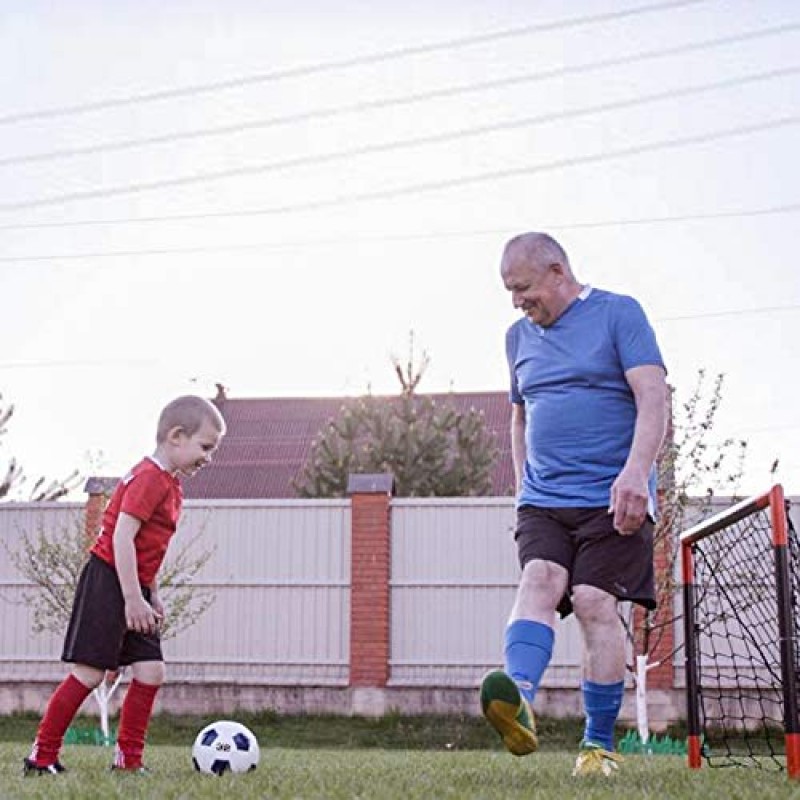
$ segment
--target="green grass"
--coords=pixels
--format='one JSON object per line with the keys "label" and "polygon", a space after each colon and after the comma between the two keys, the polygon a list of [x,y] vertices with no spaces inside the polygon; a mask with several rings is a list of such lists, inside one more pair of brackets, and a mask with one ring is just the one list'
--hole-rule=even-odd
{"label": "green grass", "polygon": [[[205,724],[223,716],[242,722],[255,732],[259,740],[272,746],[290,749],[341,749],[468,750],[503,750],[499,739],[482,717],[463,715],[409,716],[393,713],[377,718],[324,715],[282,716],[269,711],[257,714],[242,712],[204,717],[156,714],[151,721],[147,742],[154,745],[180,745],[193,740],[196,734]],[[582,736],[583,721],[576,719],[561,720],[542,718],[537,720],[543,749],[553,751],[574,749]],[[0,717],[0,741],[31,742],[40,718],[35,713]],[[97,728],[96,717],[79,717],[76,725]]]}
{"label": "green grass", "polygon": [[[381,718],[326,716],[279,716],[271,712],[256,714],[239,712],[224,716],[241,721],[254,731],[262,747],[261,763],[255,773],[218,778],[196,774],[191,763],[191,745],[197,732],[215,717],[156,715],[151,724],[145,760],[154,772],[147,777],[109,773],[110,748],[87,745],[66,746],[61,757],[70,772],[61,776],[21,777],[21,764],[38,725],[38,715],[29,714],[0,717],[0,799],[104,798],[196,799],[227,797],[245,798],[351,800],[435,800],[451,798],[502,800],[546,798],[596,800],[687,798],[737,800],[784,798],[800,799],[800,782],[789,782],[784,772],[740,768],[688,770],[683,756],[627,756],[617,779],[573,779],[570,774],[582,728],[581,720],[538,719],[543,750],[522,760],[505,753],[498,738],[480,716],[404,716],[392,713]],[[79,718],[80,726],[96,727],[95,717]],[[676,728],[669,735],[682,736]]]}
{"label": "green grass", "polygon": [[575,754],[544,752],[520,759],[497,751],[456,751],[316,749],[274,747],[259,730],[262,747],[261,763],[255,772],[218,778],[193,772],[189,746],[149,745],[146,758],[154,773],[148,776],[124,775],[108,772],[110,749],[80,745],[66,747],[62,758],[71,771],[61,776],[21,777],[20,765],[27,748],[20,742],[0,744],[0,796],[3,800],[19,798],[94,800],[113,798],[166,800],[232,797],[239,799],[297,800],[301,798],[327,800],[445,800],[449,798],[491,800],[554,798],[561,800],[611,800],[647,798],[684,800],[800,798],[800,784],[789,782],[784,774],[750,769],[687,770],[683,759],[671,756],[627,757],[617,778],[573,779],[570,774]]}

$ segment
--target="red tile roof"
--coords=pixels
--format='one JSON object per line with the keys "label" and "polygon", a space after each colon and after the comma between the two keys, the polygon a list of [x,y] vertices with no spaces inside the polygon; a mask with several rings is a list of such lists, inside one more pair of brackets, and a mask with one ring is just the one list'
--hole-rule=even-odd
{"label": "red tile roof", "polygon": [[[183,481],[186,499],[221,499],[295,498],[297,494],[292,485],[293,478],[299,480],[315,436],[326,423],[337,415],[348,398],[227,398],[216,401],[227,423],[227,432],[212,463],[193,478]],[[461,413],[473,408],[484,413],[487,430],[494,434],[498,452],[492,475],[493,495],[509,495],[513,487],[513,470],[510,451],[510,409],[507,392],[427,394],[439,403],[450,402]]]}

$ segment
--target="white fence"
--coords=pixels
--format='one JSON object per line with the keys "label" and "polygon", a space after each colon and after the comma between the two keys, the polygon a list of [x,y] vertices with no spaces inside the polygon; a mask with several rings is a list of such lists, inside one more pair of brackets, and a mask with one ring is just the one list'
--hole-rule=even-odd
{"label": "white fence", "polygon": [[[457,498],[449,499],[397,499],[392,502],[391,637],[390,686],[475,686],[483,673],[502,664],[504,631],[514,598],[519,575],[513,533],[515,514],[511,498]],[[560,624],[554,653],[543,686],[575,685],[580,667],[580,638],[572,616]]]}
{"label": "white fence", "polygon": [[[184,683],[347,687],[349,674],[350,562],[350,501],[190,501],[170,552],[175,555],[184,545],[193,556],[211,550],[211,557],[196,579],[197,591],[210,593],[214,603],[195,625],[163,644],[171,681]],[[397,499],[392,502],[390,687],[475,687],[485,670],[502,663],[503,633],[519,573],[512,531],[514,512],[511,498]],[[22,603],[31,588],[10,562],[8,552],[18,550],[23,534],[44,530],[51,536],[82,523],[83,506],[71,504],[7,504],[0,504],[0,684],[58,681],[65,671],[59,659],[62,634],[35,634],[31,631],[32,611]],[[576,685],[580,664],[580,638],[572,617],[559,625],[554,656],[543,686],[553,688]]]}

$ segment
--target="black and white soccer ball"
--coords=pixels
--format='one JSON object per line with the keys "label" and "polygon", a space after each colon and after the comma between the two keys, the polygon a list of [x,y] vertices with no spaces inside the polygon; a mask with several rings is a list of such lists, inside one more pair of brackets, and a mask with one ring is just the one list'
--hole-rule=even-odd
{"label": "black and white soccer ball", "polygon": [[260,754],[259,744],[254,734],[245,726],[235,721],[219,720],[204,727],[197,735],[192,750],[192,758],[195,769],[203,773],[221,775],[226,772],[241,773],[254,770],[259,762]]}

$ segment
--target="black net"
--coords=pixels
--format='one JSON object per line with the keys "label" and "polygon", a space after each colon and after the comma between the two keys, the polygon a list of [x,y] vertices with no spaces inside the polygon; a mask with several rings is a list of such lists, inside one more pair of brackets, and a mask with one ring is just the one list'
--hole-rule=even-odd
{"label": "black net", "polygon": [[[780,604],[770,511],[767,507],[693,544],[695,599],[693,613],[697,660],[695,664],[703,755],[710,766],[752,766],[768,769],[785,769],[785,731],[784,686],[781,656]],[[795,533],[790,527],[788,553],[792,619],[788,621],[793,631],[798,615],[798,583],[800,579],[800,550]],[[793,671],[798,675],[799,653],[795,645]]]}

